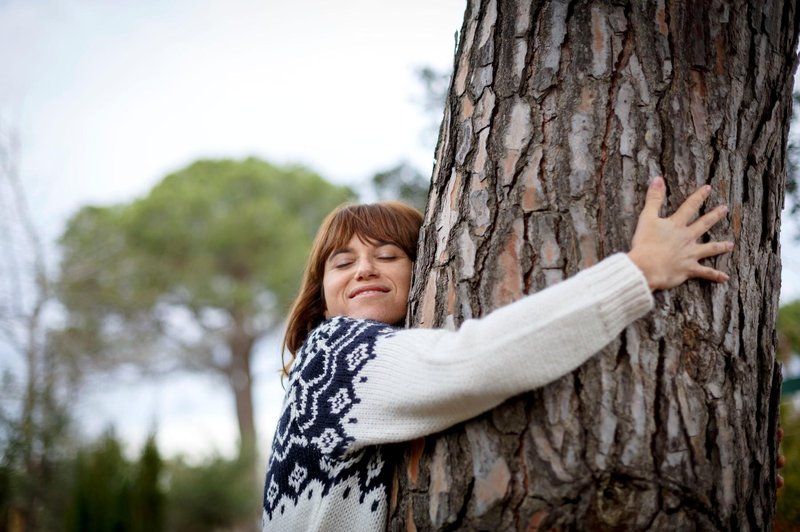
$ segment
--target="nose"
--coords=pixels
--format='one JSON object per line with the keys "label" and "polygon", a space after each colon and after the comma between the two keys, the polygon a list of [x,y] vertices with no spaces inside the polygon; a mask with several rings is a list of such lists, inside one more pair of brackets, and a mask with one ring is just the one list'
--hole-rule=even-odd
{"label": "nose", "polygon": [[356,270],[356,279],[360,280],[375,277],[379,274],[372,259],[366,258],[359,259]]}

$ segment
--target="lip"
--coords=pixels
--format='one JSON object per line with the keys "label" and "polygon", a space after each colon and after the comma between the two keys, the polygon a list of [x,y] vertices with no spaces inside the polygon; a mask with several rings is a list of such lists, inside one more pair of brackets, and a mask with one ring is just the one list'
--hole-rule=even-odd
{"label": "lip", "polygon": [[351,292],[348,299],[353,299],[366,292],[372,292],[387,293],[390,291],[389,288],[381,285],[370,285],[366,286],[359,287]]}

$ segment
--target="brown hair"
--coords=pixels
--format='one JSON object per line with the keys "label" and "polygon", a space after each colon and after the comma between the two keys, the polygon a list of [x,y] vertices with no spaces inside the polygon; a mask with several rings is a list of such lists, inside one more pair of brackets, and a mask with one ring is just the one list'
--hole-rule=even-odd
{"label": "brown hair", "polygon": [[[289,314],[282,352],[288,348],[293,360],[296,353],[310,332],[324,320],[325,304],[323,294],[324,263],[333,252],[346,246],[354,234],[368,242],[390,242],[400,247],[412,261],[416,261],[417,242],[423,217],[418,210],[404,203],[395,201],[386,201],[372,204],[342,205],[329,214],[320,226],[311,249],[304,273],[299,293]],[[282,371],[287,374],[287,364]]]}

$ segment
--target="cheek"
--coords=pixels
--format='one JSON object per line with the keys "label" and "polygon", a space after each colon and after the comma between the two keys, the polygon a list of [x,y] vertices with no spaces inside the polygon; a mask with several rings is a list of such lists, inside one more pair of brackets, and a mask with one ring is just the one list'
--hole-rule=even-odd
{"label": "cheek", "polygon": [[411,264],[406,269],[402,270],[398,278],[398,289],[406,298],[410,290],[411,276]]}
{"label": "cheek", "polygon": [[322,298],[324,309],[328,310],[330,304],[335,302],[334,281],[330,276],[326,274],[323,278],[322,289]]}
{"label": "cheek", "polygon": [[324,274],[322,286],[323,294],[323,298],[327,310],[334,310],[341,311],[340,307],[342,304],[343,296],[348,285],[349,277],[338,272],[335,271]]}

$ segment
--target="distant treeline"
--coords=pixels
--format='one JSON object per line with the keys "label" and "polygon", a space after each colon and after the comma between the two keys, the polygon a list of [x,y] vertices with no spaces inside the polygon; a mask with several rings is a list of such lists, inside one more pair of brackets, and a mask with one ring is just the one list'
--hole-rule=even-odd
{"label": "distant treeline", "polygon": [[[259,487],[252,485],[252,461],[214,457],[199,465],[189,465],[182,459],[162,460],[154,438],[150,438],[137,459],[131,461],[125,457],[120,440],[110,431],[96,442],[72,456],[50,462],[41,477],[46,479],[45,483],[33,485],[21,473],[5,465],[0,466],[0,531],[63,530],[69,532],[129,532],[190,531],[250,529],[258,516]],[[32,508],[28,503],[32,494],[36,503]]]}

